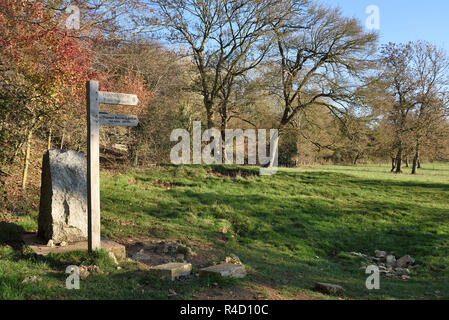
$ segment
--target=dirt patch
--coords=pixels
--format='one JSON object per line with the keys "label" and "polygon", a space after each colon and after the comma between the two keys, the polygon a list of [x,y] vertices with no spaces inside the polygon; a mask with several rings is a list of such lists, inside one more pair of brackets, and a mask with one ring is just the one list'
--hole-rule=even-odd
{"label": "dirt patch", "polygon": [[209,169],[207,173],[214,176],[222,178],[231,178],[242,177],[244,178],[254,176],[258,176],[259,172],[256,170],[235,169],[231,169],[220,167],[214,167],[210,169]]}
{"label": "dirt patch", "polygon": [[208,247],[203,244],[190,241],[188,245],[183,244],[179,239],[167,239],[143,238],[137,239],[128,239],[120,241],[126,248],[127,257],[133,260],[141,260],[140,262],[148,266],[153,266],[173,262],[186,262],[191,263],[193,267],[202,268],[208,266],[216,260],[216,254],[214,250]]}
{"label": "dirt patch", "polygon": [[162,187],[167,189],[171,189],[175,187],[176,185],[176,184],[172,182],[159,180],[156,180],[151,183],[155,186],[157,186]]}

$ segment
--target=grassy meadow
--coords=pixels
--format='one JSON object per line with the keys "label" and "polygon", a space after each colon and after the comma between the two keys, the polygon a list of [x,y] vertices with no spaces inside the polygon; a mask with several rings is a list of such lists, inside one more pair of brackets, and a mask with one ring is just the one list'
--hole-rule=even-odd
{"label": "grassy meadow", "polygon": [[[43,257],[37,256],[19,242],[20,232],[37,230],[37,211],[0,222],[0,299],[192,299],[222,297],[225,292],[226,298],[273,299],[449,299],[449,163],[425,163],[417,176],[412,176],[406,168],[401,175],[391,174],[388,166],[313,166],[294,169],[281,169],[274,176],[259,176],[257,168],[229,166],[158,166],[146,170],[102,171],[101,188],[102,236],[126,244],[129,240],[162,239],[177,239],[200,255],[208,265],[221,261],[231,253],[237,254],[250,273],[244,279],[212,281],[196,278],[173,282],[152,278],[137,262],[123,261],[119,271],[103,250],[91,256],[81,252]],[[393,253],[398,257],[408,254],[416,259],[417,268],[413,269],[409,280],[380,279],[380,290],[368,290],[365,286],[366,274],[361,268],[360,258],[341,254],[353,251],[373,255],[376,249]],[[105,273],[92,276],[81,282],[81,290],[65,290],[65,266],[82,263],[99,265]],[[325,296],[312,290],[315,281],[338,284],[346,288],[342,297]],[[22,279],[29,275],[39,276],[42,280],[34,283],[22,283]],[[167,296],[169,288],[176,292],[175,296]]]}

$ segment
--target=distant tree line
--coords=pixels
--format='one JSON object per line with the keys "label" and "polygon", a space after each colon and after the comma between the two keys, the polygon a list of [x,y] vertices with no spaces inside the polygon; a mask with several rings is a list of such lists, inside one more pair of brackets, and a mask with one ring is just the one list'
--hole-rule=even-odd
{"label": "distant tree line", "polygon": [[194,120],[202,121],[204,128],[218,128],[224,136],[226,128],[278,128],[280,133],[278,141],[280,164],[289,166],[318,163],[357,164],[363,162],[391,162],[393,172],[400,173],[406,165],[416,174],[422,160],[449,160],[448,83],[448,57],[445,51],[425,41],[379,45],[377,33],[366,31],[358,20],[344,16],[339,9],[327,8],[307,0],[109,0],[100,2],[81,0],[77,2],[80,12],[80,29],[66,28],[68,0],[0,0],[0,162],[4,168],[22,168],[22,187],[26,188],[30,158],[39,157],[46,148],[67,148],[84,151],[86,147],[85,102],[85,80],[98,79],[103,90],[138,94],[140,103],[136,110],[141,123],[135,128],[102,128],[101,141],[103,149],[126,148],[127,165],[144,165],[157,162],[168,162],[171,147],[170,132],[176,128],[190,129]]}

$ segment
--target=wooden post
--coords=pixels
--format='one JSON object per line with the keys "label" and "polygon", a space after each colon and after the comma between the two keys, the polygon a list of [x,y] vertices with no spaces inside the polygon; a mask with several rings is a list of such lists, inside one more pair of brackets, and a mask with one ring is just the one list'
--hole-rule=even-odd
{"label": "wooden post", "polygon": [[91,252],[100,248],[100,189],[99,164],[99,98],[98,100],[99,85],[98,81],[91,80],[86,83],[87,99],[87,149],[87,176],[88,224],[88,251]]}
{"label": "wooden post", "polygon": [[100,115],[99,108],[99,104],[114,104],[135,106],[138,102],[138,96],[131,94],[127,94],[99,91],[99,81],[91,80],[86,83],[87,101],[87,188],[88,232],[88,252],[95,250],[100,249],[101,245],[100,228],[100,206],[99,143],[99,133],[100,125],[127,126],[138,126],[138,118],[134,115],[111,115],[105,112]]}

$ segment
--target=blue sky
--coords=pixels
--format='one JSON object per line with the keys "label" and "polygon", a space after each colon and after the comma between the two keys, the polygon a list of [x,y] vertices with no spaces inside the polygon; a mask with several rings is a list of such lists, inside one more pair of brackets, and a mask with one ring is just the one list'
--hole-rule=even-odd
{"label": "blue sky", "polygon": [[364,24],[369,15],[365,13],[366,9],[369,5],[377,5],[380,10],[380,43],[395,42],[406,42],[416,40],[426,40],[434,44],[445,48],[449,53],[449,0],[321,0],[322,3],[330,4],[341,8],[346,16],[359,18]]}

